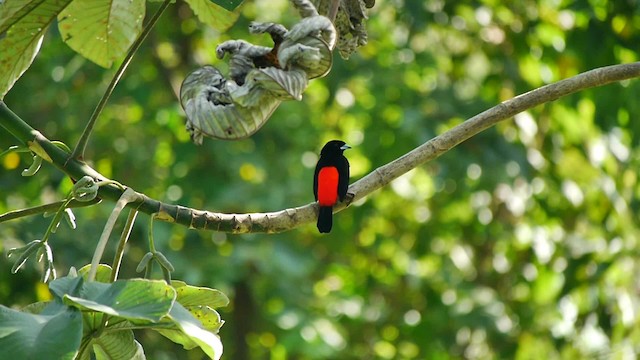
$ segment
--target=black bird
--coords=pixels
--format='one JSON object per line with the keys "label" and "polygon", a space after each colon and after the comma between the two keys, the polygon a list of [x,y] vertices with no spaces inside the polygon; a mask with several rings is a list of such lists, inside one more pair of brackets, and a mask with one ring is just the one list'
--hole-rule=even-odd
{"label": "black bird", "polygon": [[337,140],[332,140],[325,144],[321,151],[319,159],[315,169],[313,189],[316,201],[319,203],[319,211],[317,225],[318,230],[322,233],[329,233],[332,227],[332,213],[333,207],[339,200],[343,202],[347,192],[349,181],[349,162],[343,154],[344,150],[352,148],[343,141]]}

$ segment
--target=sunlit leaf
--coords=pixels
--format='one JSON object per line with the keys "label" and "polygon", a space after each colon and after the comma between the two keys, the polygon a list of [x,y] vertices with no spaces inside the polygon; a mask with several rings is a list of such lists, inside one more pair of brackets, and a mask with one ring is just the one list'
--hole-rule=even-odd
{"label": "sunlit leaf", "polygon": [[232,11],[239,6],[241,5],[244,0],[209,0],[229,11]]}
{"label": "sunlit leaf", "polygon": [[119,280],[111,284],[107,284],[94,282],[84,283],[80,296],[65,294],[64,299],[65,303],[79,308],[83,310],[91,310],[129,319],[139,319],[153,321],[158,321],[169,312],[175,296],[175,291],[163,281],[140,279],[132,279],[128,280]]}
{"label": "sunlit leaf", "polygon": [[196,319],[188,310],[183,307],[180,303],[176,302],[172,308],[168,317],[175,325],[177,329],[159,329],[158,332],[175,342],[181,344],[186,349],[191,349],[199,346],[211,359],[220,359],[223,349],[222,344],[218,336],[204,328],[201,322]]}
{"label": "sunlit leaf", "polygon": [[214,309],[208,306],[192,306],[186,307],[185,305],[185,309],[187,309],[192,316],[202,323],[202,326],[207,330],[214,333],[218,333],[224,322],[221,318],[220,314]]}
{"label": "sunlit leaf", "polygon": [[185,0],[189,5],[200,21],[210,26],[219,31],[224,31],[234,24],[238,17],[238,12],[231,12],[209,0]]}
{"label": "sunlit leaf", "polygon": [[58,27],[64,41],[73,49],[88,59],[99,65],[108,68],[115,62],[122,59],[131,45],[141,32],[145,11],[145,0],[86,0],[84,1],[74,1],[60,13]]}
{"label": "sunlit leaf", "polygon": [[[108,283],[110,279],[112,269],[111,266],[104,264],[99,264],[96,272],[95,281],[99,282]],[[86,280],[87,277],[90,270],[91,266],[90,264],[84,266],[78,270],[78,275],[82,276]]]}
{"label": "sunlit leaf", "polygon": [[42,2],[36,1],[32,1],[28,2],[15,0],[8,0],[0,3],[0,34],[4,33],[6,30],[20,20],[23,15],[28,13],[38,6]]}
{"label": "sunlit leaf", "polygon": [[0,54],[0,100],[9,91],[15,82],[26,70],[31,64],[39,50],[47,27],[56,17],[63,8],[69,4],[70,0],[32,1],[28,3],[16,0],[7,0],[0,5]]}
{"label": "sunlit leaf", "polygon": [[176,300],[186,307],[203,305],[215,308],[223,307],[228,305],[229,301],[228,297],[225,294],[218,290],[204,287],[198,287],[189,285],[182,281],[174,280],[172,284],[176,291],[177,296]]}

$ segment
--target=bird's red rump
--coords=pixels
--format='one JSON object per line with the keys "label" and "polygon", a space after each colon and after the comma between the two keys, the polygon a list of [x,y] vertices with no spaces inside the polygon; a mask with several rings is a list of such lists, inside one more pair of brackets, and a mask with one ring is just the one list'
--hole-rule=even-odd
{"label": "bird's red rump", "polygon": [[318,174],[318,202],[320,206],[333,206],[337,202],[338,194],[338,186],[339,174],[337,168],[332,166],[331,166],[321,168]]}

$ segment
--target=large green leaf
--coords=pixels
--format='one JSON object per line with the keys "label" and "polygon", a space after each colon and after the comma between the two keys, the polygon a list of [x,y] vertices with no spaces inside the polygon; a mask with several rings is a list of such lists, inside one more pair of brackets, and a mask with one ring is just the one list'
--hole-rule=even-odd
{"label": "large green leaf", "polygon": [[244,0],[210,0],[213,2],[227,10],[232,11],[240,5]]}
{"label": "large green leaf", "polygon": [[60,13],[58,26],[64,41],[73,49],[88,59],[103,67],[111,67],[114,61],[121,59],[141,32],[145,11],[145,0],[84,0],[72,2],[64,11]]}
{"label": "large green leaf", "polygon": [[220,31],[224,31],[234,24],[238,17],[238,12],[232,12],[208,0],[185,0],[189,5],[200,21]]}
{"label": "large green leaf", "polygon": [[93,339],[91,344],[96,356],[96,360],[141,360],[146,359],[142,346],[136,341],[132,330],[117,329],[117,326],[108,328],[102,335],[95,339]]}
{"label": "large green leaf", "polygon": [[176,291],[177,295],[176,302],[180,303],[193,316],[200,321],[205,329],[214,333],[218,332],[220,328],[224,323],[215,308],[223,307],[228,305],[229,301],[228,297],[219,290],[210,288],[191,286],[181,281],[173,280],[172,285]]}
{"label": "large green leaf", "polygon": [[0,4],[0,34],[4,33],[7,29],[19,21],[21,17],[27,14],[43,2],[44,1],[31,1],[29,2],[13,0],[8,0]]}
{"label": "large green leaf", "polygon": [[119,280],[111,284],[92,282],[83,284],[79,295],[65,294],[63,298],[65,303],[79,308],[83,310],[91,310],[129,319],[138,319],[156,322],[168,314],[176,295],[174,289],[161,280],[130,279],[128,280]]}
{"label": "large green leaf", "polygon": [[220,359],[223,349],[222,344],[218,336],[204,328],[201,322],[197,319],[184,307],[180,303],[175,302],[167,318],[173,322],[176,327],[175,329],[157,329],[162,335],[177,343],[181,344],[186,349],[191,349],[199,346],[211,359]]}
{"label": "large green leaf", "polygon": [[4,98],[5,94],[9,91],[15,82],[26,70],[30,66],[39,50],[47,27],[64,8],[68,5],[71,0],[63,0],[33,1],[29,2],[16,0],[7,0],[0,5],[0,54],[0,100]]}
{"label": "large green leaf", "polygon": [[218,290],[204,287],[198,287],[189,285],[184,282],[176,280],[172,280],[172,285],[175,289],[177,294],[176,300],[185,307],[188,308],[194,306],[208,306],[214,308],[224,307],[228,305],[229,301],[228,297],[225,294]]}
{"label": "large green leaf", "polygon": [[44,315],[38,315],[20,312],[0,305],[0,348],[4,359],[73,359],[78,350],[82,335],[82,316],[78,310],[64,306],[55,306],[55,312]]}

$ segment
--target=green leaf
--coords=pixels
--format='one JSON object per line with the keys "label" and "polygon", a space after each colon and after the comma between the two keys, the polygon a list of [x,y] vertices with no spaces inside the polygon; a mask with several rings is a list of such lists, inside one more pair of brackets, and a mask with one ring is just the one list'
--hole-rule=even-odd
{"label": "green leaf", "polygon": [[24,306],[21,310],[21,312],[26,313],[35,314],[39,314],[52,302],[48,301],[39,301],[41,302],[37,302]]}
{"label": "green leaf", "polygon": [[20,20],[20,18],[38,6],[39,2],[35,1],[28,2],[12,0],[8,0],[0,4],[0,34],[4,33],[6,30]]}
{"label": "green leaf", "polygon": [[65,304],[77,307],[83,310],[91,310],[129,319],[138,319],[156,322],[168,313],[176,296],[175,291],[163,281],[157,280],[135,279],[118,280],[111,284],[107,284],[95,282],[84,283],[79,296],[67,294],[63,297]]}
{"label": "green leaf", "polygon": [[208,25],[221,32],[226,30],[234,24],[238,17],[238,13],[229,11],[222,7],[208,0],[185,0],[189,5],[200,21]]}
{"label": "green leaf", "polygon": [[73,359],[78,350],[82,335],[82,318],[80,312],[75,309],[59,305],[57,313],[45,315],[37,315],[20,312],[0,305],[0,347],[4,359]]}
{"label": "green leaf", "polygon": [[[113,360],[120,359],[125,360],[134,359],[139,360],[146,359],[142,346],[136,341],[132,330],[117,329],[118,325],[114,327],[110,327],[100,336],[93,340],[91,344],[96,356],[96,360]],[[124,326],[128,325],[125,321]]]}
{"label": "green leaf", "polygon": [[221,319],[219,313],[213,309],[226,306],[230,303],[228,298],[225,294],[218,290],[209,288],[192,286],[181,281],[173,280],[172,285],[176,290],[177,296],[176,301],[180,303],[186,309],[197,319],[201,322],[204,328],[216,334],[224,323]]}
{"label": "green leaf", "polygon": [[171,282],[176,291],[177,295],[176,300],[185,307],[200,306],[208,306],[214,308],[224,307],[228,305],[229,301],[228,297],[225,294],[218,290],[204,287],[198,287],[189,285],[181,281],[175,280]]}
{"label": "green leaf", "polygon": [[129,48],[141,32],[145,9],[145,0],[84,0],[72,2],[58,17],[59,21],[58,27],[65,43],[74,50],[95,63],[106,68],[111,67],[113,62],[123,58]]}
{"label": "green leaf", "polygon": [[208,306],[191,306],[189,307],[185,307],[189,312],[193,316],[202,323],[203,327],[210,332],[217,333],[224,323],[220,316],[218,312],[212,308]]}
{"label": "green leaf", "polygon": [[23,265],[24,265],[28,258],[39,250],[42,244],[42,240],[33,240],[26,245],[22,247],[9,249],[6,256],[10,258],[15,256],[16,260],[11,270],[13,274],[17,273]]}
{"label": "green leaf", "polygon": [[30,66],[39,50],[47,27],[64,7],[68,5],[71,0],[32,1],[28,2],[15,0],[7,0],[0,5],[0,52],[0,100],[9,91],[15,82],[26,70]]}
{"label": "green leaf", "polygon": [[49,285],[49,289],[53,295],[58,297],[61,300],[64,296],[68,294],[77,295],[81,292],[84,282],[82,277],[72,277],[68,276],[53,280]]}
{"label": "green leaf", "polygon": [[200,322],[184,307],[180,303],[175,302],[168,316],[169,319],[176,325],[176,329],[155,329],[160,333],[174,342],[181,344],[187,350],[194,348],[198,345],[211,359],[220,359],[223,351],[223,347],[219,337],[212,332],[206,330]]}
{"label": "green leaf", "polygon": [[232,11],[240,5],[243,1],[244,0],[210,0],[213,2],[223,8],[229,11]]}
{"label": "green leaf", "polygon": [[[111,266],[104,264],[99,264],[97,270],[96,274],[95,281],[103,283],[110,283],[111,272],[112,270]],[[90,264],[84,266],[78,270],[78,274],[86,280],[91,266]]]}

